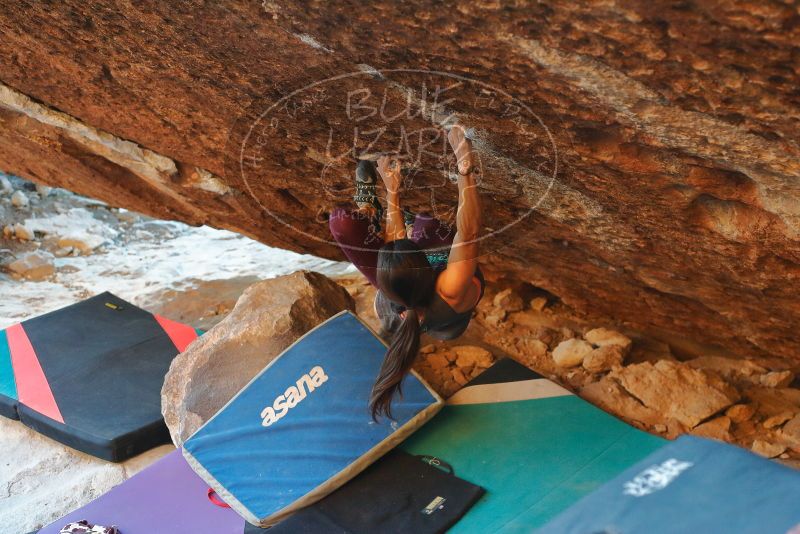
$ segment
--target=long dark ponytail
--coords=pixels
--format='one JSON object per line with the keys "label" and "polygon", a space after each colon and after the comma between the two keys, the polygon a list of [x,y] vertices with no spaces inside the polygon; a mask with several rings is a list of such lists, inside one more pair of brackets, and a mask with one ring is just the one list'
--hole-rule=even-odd
{"label": "long dark ponytail", "polygon": [[420,339],[420,318],[419,311],[428,305],[435,289],[436,276],[425,255],[413,241],[402,239],[387,243],[379,250],[377,277],[378,287],[385,296],[405,309],[404,317],[392,334],[390,344],[371,393],[370,402],[370,410],[374,420],[381,414],[391,418],[391,402],[396,392],[401,392],[402,380],[410,370],[419,351]]}

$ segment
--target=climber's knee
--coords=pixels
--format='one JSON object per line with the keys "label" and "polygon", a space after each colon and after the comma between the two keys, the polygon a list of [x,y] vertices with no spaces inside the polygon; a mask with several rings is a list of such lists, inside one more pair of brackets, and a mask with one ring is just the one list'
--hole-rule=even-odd
{"label": "climber's knee", "polygon": [[345,208],[336,208],[330,213],[329,220],[329,227],[332,234],[338,241],[342,238],[350,237],[358,239],[363,237],[369,230],[370,221],[368,217],[357,210],[353,210]]}

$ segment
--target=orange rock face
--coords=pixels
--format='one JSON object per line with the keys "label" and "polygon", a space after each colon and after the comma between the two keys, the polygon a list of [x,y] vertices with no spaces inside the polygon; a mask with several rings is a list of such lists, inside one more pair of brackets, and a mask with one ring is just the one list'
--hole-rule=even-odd
{"label": "orange rock face", "polygon": [[232,1],[221,4],[146,1],[122,8],[111,1],[18,2],[0,14],[0,169],[157,216],[230,228],[274,245],[329,257],[342,257],[329,238],[325,218],[334,206],[350,197],[355,159],[398,149],[406,158],[408,207],[451,219],[457,192],[447,179],[454,163],[442,145],[441,128],[457,120],[467,126],[479,155],[480,189],[485,211],[485,263],[500,272],[545,288],[575,308],[622,321],[642,330],[672,333],[724,346],[738,353],[798,358],[800,309],[800,133],[800,27],[796,10],[781,2],[722,2],[709,9],[692,3],[634,1],[599,5],[592,2],[492,3],[445,8],[438,2],[313,3]]}

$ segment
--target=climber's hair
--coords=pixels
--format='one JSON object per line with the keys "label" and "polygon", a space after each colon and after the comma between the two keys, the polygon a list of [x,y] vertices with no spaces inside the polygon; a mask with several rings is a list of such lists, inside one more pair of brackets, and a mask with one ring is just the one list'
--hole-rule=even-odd
{"label": "climber's hair", "polygon": [[420,340],[419,310],[427,307],[435,290],[436,275],[423,251],[413,241],[406,239],[400,239],[385,244],[379,249],[377,267],[377,285],[381,292],[392,301],[404,307],[406,311],[404,319],[392,334],[390,345],[372,390],[369,407],[374,421],[381,415],[391,418],[391,402],[396,392],[401,393],[402,380],[410,370],[418,353]]}

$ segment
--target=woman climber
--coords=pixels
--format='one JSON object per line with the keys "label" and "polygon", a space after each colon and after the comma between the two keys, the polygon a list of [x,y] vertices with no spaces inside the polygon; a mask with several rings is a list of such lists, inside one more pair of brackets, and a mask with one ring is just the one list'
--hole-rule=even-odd
{"label": "woman climber", "polygon": [[422,331],[439,340],[449,340],[460,336],[468,326],[473,311],[483,295],[485,282],[477,263],[481,208],[473,170],[474,165],[472,147],[462,127],[455,125],[448,133],[448,139],[457,159],[459,197],[455,231],[448,225],[432,217],[412,214],[401,209],[400,198],[403,180],[398,159],[384,155],[377,160],[377,170],[386,188],[386,220],[383,236],[379,230],[383,209],[377,197],[376,163],[364,160],[359,162],[356,172],[356,210],[335,209],[329,220],[331,233],[347,257],[377,289],[375,311],[381,321],[384,333],[391,335],[390,345],[371,393],[370,410],[374,419],[381,415],[391,417],[391,401],[417,356]]}

